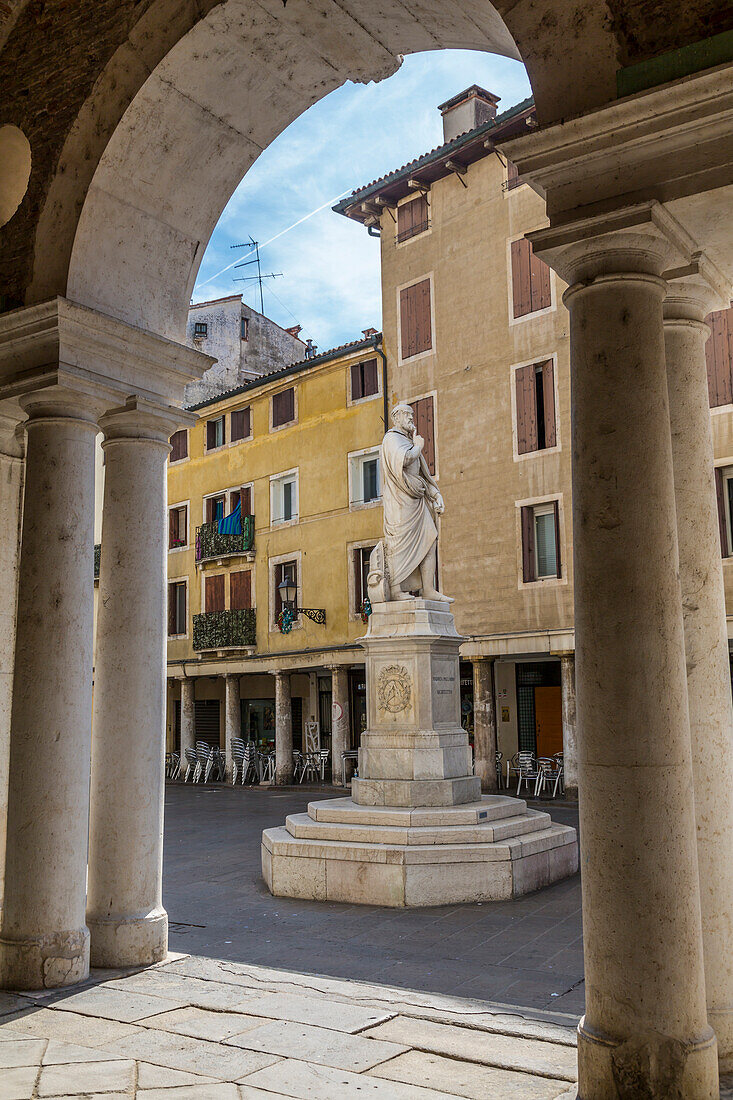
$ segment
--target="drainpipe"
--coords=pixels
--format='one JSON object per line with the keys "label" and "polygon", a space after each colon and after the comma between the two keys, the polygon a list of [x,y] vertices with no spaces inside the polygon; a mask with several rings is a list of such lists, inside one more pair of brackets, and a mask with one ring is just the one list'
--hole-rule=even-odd
{"label": "drainpipe", "polygon": [[369,235],[378,238],[382,235],[380,229],[373,225],[367,225],[367,231]]}
{"label": "drainpipe", "polygon": [[380,341],[378,337],[373,337],[373,347],[382,360],[382,375],[383,397],[383,417],[385,434],[388,428],[389,405],[387,387],[388,380],[387,367],[387,358],[382,348]]}

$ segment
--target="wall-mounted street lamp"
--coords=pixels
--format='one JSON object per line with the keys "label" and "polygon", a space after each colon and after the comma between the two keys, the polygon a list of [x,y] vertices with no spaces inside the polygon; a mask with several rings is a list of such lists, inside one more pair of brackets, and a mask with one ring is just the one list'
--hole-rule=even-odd
{"label": "wall-mounted street lamp", "polygon": [[316,609],[298,608],[297,603],[297,588],[294,578],[287,572],[278,586],[278,590],[283,608],[288,612],[291,621],[299,615],[305,615],[315,623],[325,626],[326,620],[326,609]]}

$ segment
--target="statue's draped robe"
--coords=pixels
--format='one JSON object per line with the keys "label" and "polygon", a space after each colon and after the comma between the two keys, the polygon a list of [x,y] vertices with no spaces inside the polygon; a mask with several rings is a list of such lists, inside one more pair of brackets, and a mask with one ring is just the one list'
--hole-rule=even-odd
{"label": "statue's draped robe", "polygon": [[380,451],[385,540],[390,583],[396,586],[411,576],[419,567],[437,539],[437,531],[430,498],[438,493],[437,485],[430,473],[423,455],[413,459],[407,458],[414,444],[403,432],[391,428],[384,436]]}

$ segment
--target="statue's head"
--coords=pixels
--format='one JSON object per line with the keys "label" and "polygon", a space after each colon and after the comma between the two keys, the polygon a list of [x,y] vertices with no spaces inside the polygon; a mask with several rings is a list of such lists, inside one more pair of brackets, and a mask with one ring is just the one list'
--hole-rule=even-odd
{"label": "statue's head", "polygon": [[402,430],[412,438],[415,431],[414,417],[412,408],[409,404],[400,403],[393,407],[391,414],[391,420],[394,427]]}

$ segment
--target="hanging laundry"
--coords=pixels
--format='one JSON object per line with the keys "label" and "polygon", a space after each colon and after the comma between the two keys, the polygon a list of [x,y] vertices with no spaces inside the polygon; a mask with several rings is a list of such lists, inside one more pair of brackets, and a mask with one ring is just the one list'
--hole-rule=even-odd
{"label": "hanging laundry", "polygon": [[218,532],[221,536],[225,534],[232,535],[241,535],[242,531],[241,516],[241,499],[232,512],[218,521]]}

